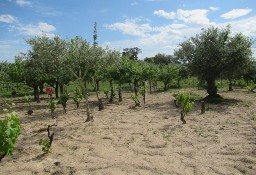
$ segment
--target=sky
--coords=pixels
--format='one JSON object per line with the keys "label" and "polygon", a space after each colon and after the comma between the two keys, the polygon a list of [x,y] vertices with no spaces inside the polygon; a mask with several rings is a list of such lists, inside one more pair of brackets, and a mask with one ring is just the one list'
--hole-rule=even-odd
{"label": "sky", "polygon": [[[211,26],[222,28],[230,24],[234,33],[242,32],[243,34],[256,39],[256,0],[0,0],[0,61],[14,62],[15,56],[22,52],[27,52],[31,47],[26,43],[26,39],[36,36],[46,35],[50,37],[57,35],[64,39],[70,39],[76,36],[81,36],[92,44],[93,38],[93,26],[95,21],[97,24],[98,42],[102,47],[107,47],[121,51],[125,48],[138,47],[143,51],[139,55],[139,59],[143,59],[146,57],[152,57],[158,53],[162,53],[172,55],[175,49],[177,49],[179,44],[187,39],[200,33],[203,28],[207,28]],[[253,47],[254,57],[256,57],[256,44],[254,43]]]}

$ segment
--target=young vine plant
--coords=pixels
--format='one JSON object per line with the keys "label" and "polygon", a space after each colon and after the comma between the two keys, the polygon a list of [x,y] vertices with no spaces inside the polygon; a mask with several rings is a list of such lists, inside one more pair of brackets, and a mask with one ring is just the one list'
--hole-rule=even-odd
{"label": "young vine plant", "polygon": [[30,103],[32,99],[32,96],[30,95],[25,95],[25,97],[24,97],[29,106],[28,115],[31,115],[33,112],[32,108]]}
{"label": "young vine plant", "polygon": [[63,107],[64,113],[66,113],[66,109],[67,103],[69,97],[68,94],[61,94],[59,101],[59,102]]}
{"label": "young vine plant", "polygon": [[187,113],[191,111],[194,103],[191,101],[191,97],[189,93],[181,93],[177,95],[176,101],[177,105],[181,105],[182,109],[180,113],[181,115],[181,121],[184,123],[182,124],[186,124],[186,120],[184,118],[187,114]]}
{"label": "young vine plant", "polygon": [[140,102],[138,96],[135,95],[135,93],[131,93],[131,97],[132,99],[135,103],[135,107],[140,106]]}
{"label": "young vine plant", "polygon": [[[11,112],[10,113],[8,109],[3,110],[6,112],[6,116],[4,120],[0,120],[0,162],[6,155],[8,156],[12,156],[13,154],[14,149],[16,141],[21,132],[21,126],[20,121],[17,115],[17,113],[13,111]],[[14,105],[13,103],[12,106]]]}
{"label": "young vine plant", "polygon": [[52,100],[54,99],[50,98],[49,103],[49,110],[51,113],[51,114],[53,118],[53,114],[55,110],[57,107],[58,101],[56,100]]}
{"label": "young vine plant", "polygon": [[78,88],[76,88],[75,93],[73,97],[73,101],[76,103],[77,110],[79,107],[79,105],[83,97],[83,94],[81,92]]}

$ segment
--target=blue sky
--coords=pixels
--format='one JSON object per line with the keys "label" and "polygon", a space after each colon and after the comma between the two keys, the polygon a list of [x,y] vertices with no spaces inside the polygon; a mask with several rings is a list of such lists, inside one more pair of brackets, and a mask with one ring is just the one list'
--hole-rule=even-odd
{"label": "blue sky", "polygon": [[[57,35],[63,38],[69,39],[78,35],[92,42],[93,30],[93,24],[97,21],[98,40],[99,44],[122,51],[123,48],[132,47],[138,47],[143,50],[139,57],[141,59],[152,56],[158,53],[173,54],[174,49],[184,40],[200,32],[202,28],[206,28],[210,26],[223,27],[230,24],[233,32],[241,32],[246,35],[256,39],[256,0],[0,0],[0,61],[14,61],[14,56],[21,52],[26,52],[30,47],[26,44],[25,39],[38,35],[46,35],[50,37]],[[255,56],[256,50],[256,43],[253,49]]]}

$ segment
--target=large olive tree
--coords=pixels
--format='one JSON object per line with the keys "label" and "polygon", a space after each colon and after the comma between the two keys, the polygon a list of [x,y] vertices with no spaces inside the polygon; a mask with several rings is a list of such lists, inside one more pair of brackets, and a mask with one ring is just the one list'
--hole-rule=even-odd
{"label": "large olive tree", "polygon": [[193,74],[195,74],[201,80],[205,80],[207,83],[207,90],[209,97],[213,97],[217,95],[217,88],[215,84],[215,80],[220,77],[220,75],[224,73],[230,77],[234,74],[239,70],[244,69],[244,65],[246,65],[250,59],[252,54],[251,48],[253,43],[251,39],[241,34],[232,35],[230,26],[221,29],[214,27],[210,27],[207,29],[203,29],[201,33],[195,36],[190,38],[184,42],[180,44],[180,48],[175,51],[175,55],[185,64],[187,64]]}

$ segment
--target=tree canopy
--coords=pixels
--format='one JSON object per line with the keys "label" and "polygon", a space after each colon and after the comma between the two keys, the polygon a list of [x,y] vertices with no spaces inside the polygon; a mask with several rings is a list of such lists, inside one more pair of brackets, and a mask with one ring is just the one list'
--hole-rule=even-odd
{"label": "tree canopy", "polygon": [[230,26],[226,26],[228,27],[220,29],[215,27],[211,27],[207,29],[203,29],[202,32],[194,37],[192,37],[180,44],[180,48],[175,51],[175,55],[179,60],[185,64],[187,64],[192,73],[196,75],[200,80],[205,80],[207,83],[207,91],[210,96],[217,96],[217,88],[215,85],[215,80],[221,76],[222,73],[230,77],[234,76],[238,72],[240,72],[245,69],[245,67],[251,59],[252,53],[251,48],[253,43],[252,39],[249,38],[240,33],[233,35],[232,34]]}

